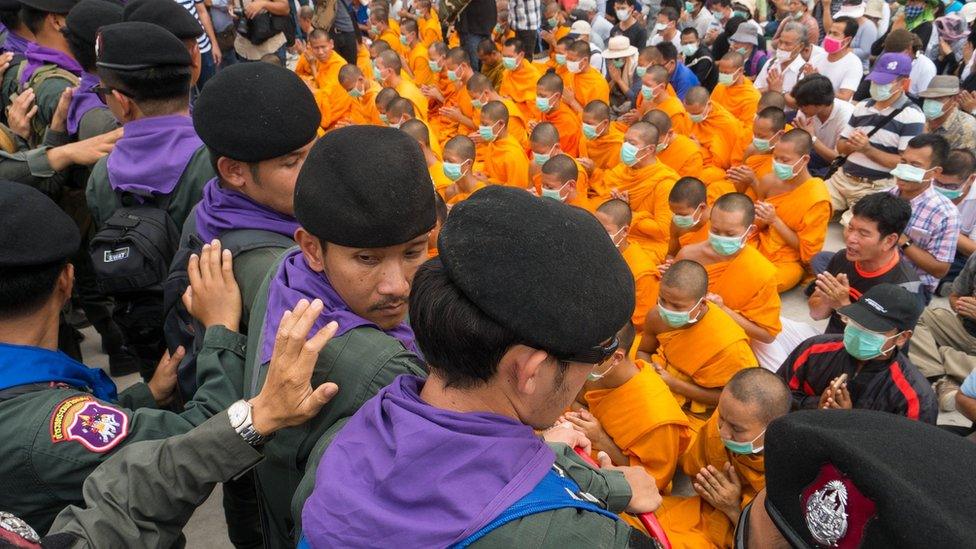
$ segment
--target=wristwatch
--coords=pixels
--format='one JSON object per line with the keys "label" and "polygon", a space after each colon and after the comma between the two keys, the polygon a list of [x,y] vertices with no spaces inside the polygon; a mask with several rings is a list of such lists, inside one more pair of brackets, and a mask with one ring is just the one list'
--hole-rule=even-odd
{"label": "wristwatch", "polygon": [[253,404],[245,400],[239,400],[231,405],[228,411],[228,415],[231,426],[248,444],[254,447],[260,446],[272,438],[273,435],[266,436],[260,434],[253,428],[252,419]]}
{"label": "wristwatch", "polygon": [[908,238],[904,243],[900,245],[900,249],[903,251],[913,245],[912,239]]}

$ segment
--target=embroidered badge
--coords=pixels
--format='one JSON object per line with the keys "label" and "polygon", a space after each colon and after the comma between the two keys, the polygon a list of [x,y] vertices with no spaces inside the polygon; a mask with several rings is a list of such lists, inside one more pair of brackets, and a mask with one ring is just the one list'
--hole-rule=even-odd
{"label": "embroidered badge", "polygon": [[[92,452],[103,453],[109,451],[124,439],[128,433],[128,416],[117,408],[101,403],[88,396],[67,398],[56,407],[52,416],[50,433],[53,443],[74,440]],[[77,411],[71,412],[80,405]]]}

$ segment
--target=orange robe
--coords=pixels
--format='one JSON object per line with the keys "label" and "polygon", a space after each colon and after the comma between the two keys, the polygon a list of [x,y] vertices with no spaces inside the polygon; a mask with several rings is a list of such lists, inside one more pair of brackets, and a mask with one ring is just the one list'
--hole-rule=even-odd
{"label": "orange robe", "polygon": [[[450,81],[443,71],[435,76],[436,83],[439,91],[444,98],[444,103],[435,103],[429,110],[431,128],[438,134],[441,139],[445,141],[457,135],[461,132],[460,123],[452,119],[446,117],[440,114],[440,109],[446,107],[454,107],[459,108],[459,103],[463,87],[459,87],[456,83]],[[464,131],[464,135],[470,132]]]}
{"label": "orange robe", "polygon": [[[651,360],[665,367],[672,376],[705,388],[721,389],[736,372],[747,367],[756,367],[757,361],[749,345],[748,337],[740,326],[717,306],[707,302],[708,312],[697,322],[686,327],[657,334],[659,344]],[[713,412],[716,407],[692,400],[682,395],[673,394],[688,417],[692,429],[697,432]]]}
{"label": "orange robe", "polygon": [[536,86],[538,81],[542,74],[533,64],[523,59],[516,69],[511,71],[505,70],[501,82],[499,90],[500,95],[510,98],[522,112],[526,119],[531,119],[535,110]]}
{"label": "orange robe", "polygon": [[367,87],[363,96],[352,100],[352,104],[348,116],[349,120],[358,125],[383,125],[379,115],[375,100],[376,96],[382,89],[380,85],[372,81],[369,87]]}
{"label": "orange robe", "polygon": [[666,96],[660,104],[656,105],[650,102],[644,102],[643,95],[638,94],[636,102],[638,113],[642,116],[651,110],[660,110],[670,117],[672,124],[672,128],[676,134],[687,135],[691,132],[691,121],[684,107],[683,103],[672,94]]}
{"label": "orange robe", "polygon": [[413,80],[418,86],[428,84],[436,84],[433,74],[428,63],[429,59],[428,48],[419,40],[409,51],[407,57],[408,64],[413,74]]}
{"label": "orange robe", "polygon": [[628,193],[631,210],[635,213],[632,223],[630,237],[648,252],[654,262],[659,264],[667,254],[672,213],[667,198],[679,175],[660,161],[641,168],[631,168],[621,163],[610,170],[603,172],[602,177],[597,189],[607,193],[597,197],[602,202],[611,198],[610,193],[613,189]]}
{"label": "orange robe", "polygon": [[579,156],[579,144],[582,136],[581,129],[581,120],[579,114],[574,111],[567,105],[560,100],[559,106],[546,113],[542,113],[535,108],[535,119],[551,123],[555,126],[559,134],[560,140],[560,148],[562,152],[575,158]]}
{"label": "orange robe", "polygon": [[310,62],[306,55],[300,55],[294,71],[297,75],[310,82],[319,90],[337,87],[341,87],[338,82],[338,75],[339,71],[346,63],[344,59],[336,52],[332,52],[325,61],[319,61],[315,60]]}
{"label": "orange robe", "polygon": [[695,243],[706,241],[708,239],[709,229],[709,225],[707,221],[698,228],[690,232],[682,234],[678,237],[680,247],[683,247]]}
{"label": "orange robe", "polygon": [[490,180],[494,183],[528,190],[530,184],[528,173],[529,161],[521,145],[510,134],[488,143],[484,164],[485,170]]}
{"label": "orange robe", "polygon": [[642,332],[646,317],[651,308],[655,306],[657,301],[660,280],[656,262],[637,242],[628,242],[627,248],[621,252],[634,277],[636,295],[635,308],[631,318],[637,332]]}
{"label": "orange robe", "polygon": [[775,337],[782,329],[780,319],[781,303],[777,287],[777,268],[752,246],[744,246],[740,252],[729,260],[705,265],[709,282],[709,291],[721,296],[726,306],[759,326]]}
{"label": "orange robe", "polygon": [[599,421],[602,427],[629,460],[628,466],[643,466],[654,478],[659,490],[667,492],[680,457],[692,439],[687,419],[663,381],[651,365],[639,360],[634,362],[640,371],[626,382],[616,388],[587,391],[584,396],[590,411]]}
{"label": "orange robe", "polygon": [[606,132],[593,140],[582,138],[579,142],[579,152],[581,157],[590,158],[594,163],[594,167],[599,169],[606,170],[620,163],[620,151],[624,138],[624,132],[611,123]]}
{"label": "orange robe", "polygon": [[742,78],[740,82],[731,86],[720,84],[716,85],[711,94],[712,101],[719,104],[727,110],[737,119],[741,122],[751,126],[756,115],[761,94],[747,78]]}
{"label": "orange robe", "polygon": [[[387,42],[391,49],[401,56],[405,58],[408,53],[407,48],[400,41],[399,25],[391,19],[390,26],[381,33],[378,39]],[[396,29],[392,28],[395,23]]]}
{"label": "orange robe", "polygon": [[[578,173],[575,186],[577,195],[574,200],[569,200],[565,203],[575,206],[580,207],[592,212],[600,205],[591,202],[588,197],[590,191],[589,178],[583,166],[574,158],[577,167]],[[541,197],[541,170],[532,176],[533,187]]]}
{"label": "orange robe", "polygon": [[674,137],[667,148],[657,154],[659,160],[670,167],[682,177],[688,176],[700,178],[703,170],[703,160],[704,156],[701,147],[694,141],[684,135],[675,133]]}
{"label": "orange robe", "polygon": [[609,104],[609,96],[610,90],[609,85],[605,77],[595,69],[591,67],[587,67],[585,71],[575,74],[570,73],[572,78],[570,86],[574,92],[575,98],[581,107],[585,107],[590,101],[599,100]]}
{"label": "orange robe", "polygon": [[704,161],[706,166],[711,166],[724,170],[728,169],[731,165],[731,158],[733,149],[736,145],[741,128],[741,123],[727,111],[719,105],[712,103],[707,116],[703,122],[692,124],[689,136],[695,138],[702,147],[705,153]]}
{"label": "orange robe", "polygon": [[428,100],[422,93],[417,85],[413,82],[401,76],[399,84],[394,88],[400,96],[409,100],[414,106],[417,118],[426,124],[428,120]]}
{"label": "orange robe", "polygon": [[[524,151],[529,149],[529,143],[527,125],[527,120],[522,112],[511,99],[503,98],[500,100],[506,107],[509,113],[508,130],[508,134],[516,140]],[[476,143],[476,163],[480,164],[484,162],[488,153],[488,143]],[[470,102],[470,97],[467,98],[467,104],[471,113],[470,117],[476,126],[480,126],[481,122],[481,109],[474,109]],[[463,101],[462,103],[462,113],[465,112]]]}
{"label": "orange robe", "polygon": [[[724,513],[714,508],[699,496],[687,497],[665,496],[662,505],[655,513],[673,547],[732,547],[735,527]],[[745,508],[765,486],[764,455],[739,455],[728,451],[722,442],[718,427],[718,414],[713,414],[682,458],[681,463],[683,472],[688,476],[694,478],[702,468],[710,465],[724,473],[726,463],[731,463],[742,484],[740,508]]]}
{"label": "orange robe", "polygon": [[429,165],[429,170],[435,191],[439,194],[446,200],[446,189],[455,183],[448,178],[447,178],[443,171],[443,161],[439,161]]}
{"label": "orange robe", "polygon": [[478,181],[474,188],[471,192],[465,192],[460,190],[457,194],[445,202],[448,206],[452,206],[466,199],[473,194],[486,186],[484,182]]}
{"label": "orange robe", "polygon": [[321,88],[313,92],[314,97],[322,116],[320,126],[324,131],[330,131],[339,120],[346,119],[353,120],[355,116],[354,112],[356,100],[351,97],[340,85],[337,84],[326,88]]}
{"label": "orange robe", "polygon": [[443,41],[442,27],[438,16],[435,9],[431,9],[429,13],[422,17],[418,17],[417,22],[421,40],[425,47],[429,48],[433,43]]}
{"label": "orange robe", "polygon": [[758,250],[774,264],[778,272],[777,278],[780,293],[788,290],[797,285],[803,277],[806,268],[813,256],[821,251],[825,240],[827,227],[832,211],[828,192],[824,181],[819,178],[812,178],[790,191],[766,198],[765,201],[775,206],[777,215],[799,238],[799,249],[791,247],[773,227],[765,227],[759,234]]}

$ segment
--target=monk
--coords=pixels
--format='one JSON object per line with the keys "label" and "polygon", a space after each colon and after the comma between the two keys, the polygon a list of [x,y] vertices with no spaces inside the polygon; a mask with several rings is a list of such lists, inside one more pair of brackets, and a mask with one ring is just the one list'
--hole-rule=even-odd
{"label": "monk", "polygon": [[752,126],[752,131],[748,135],[748,144],[743,151],[743,158],[738,165],[731,167],[726,173],[726,177],[732,184],[736,192],[744,193],[752,199],[756,199],[756,187],[760,178],[764,177],[772,172],[773,147],[777,144],[785,131],[786,119],[784,111],[777,107],[766,107],[759,111]]}
{"label": "monk", "polygon": [[655,264],[663,261],[667,251],[671,221],[671,214],[668,204],[668,196],[672,187],[678,178],[678,173],[656,159],[657,130],[653,125],[638,121],[627,130],[621,152],[621,163],[602,173],[599,183],[594,184],[600,193],[598,197],[604,201],[618,196],[625,197],[635,215],[630,236],[648,253]]}
{"label": "monk", "polygon": [[673,547],[732,547],[734,533],[741,511],[765,486],[763,449],[765,432],[772,421],[787,414],[790,409],[790,394],[788,388],[776,375],[761,368],[751,368],[735,373],[722,391],[716,411],[705,425],[681,460],[682,471],[692,480],[692,486],[698,495],[690,498],[667,496],[656,514]]}
{"label": "monk", "polygon": [[527,119],[532,119],[536,97],[536,85],[540,76],[540,72],[530,61],[525,59],[524,48],[521,40],[512,38],[506,41],[502,53],[502,61],[505,71],[502,78],[499,90],[500,94],[509,98],[515,103]]}
{"label": "monk", "polygon": [[694,141],[688,137],[675,131],[672,125],[672,119],[663,111],[655,109],[643,114],[642,121],[650,123],[656,127],[660,136],[657,148],[658,159],[680,175],[700,178],[704,169],[703,160],[704,156],[701,147]]}
{"label": "monk", "polygon": [[386,126],[389,125],[389,118],[387,112],[387,108],[392,101],[400,97],[394,88],[383,88],[376,94],[375,101],[375,105],[381,124]]}
{"label": "monk", "polygon": [[346,63],[342,57],[334,53],[334,43],[328,32],[321,29],[313,29],[309,34],[306,48],[303,54],[299,56],[295,69],[295,73],[306,81],[316,90],[327,90],[335,87],[339,71]]}
{"label": "monk", "polygon": [[637,356],[652,363],[687,415],[692,429],[697,433],[714,411],[723,387],[736,372],[745,368],[756,367],[757,362],[748,343],[748,337],[739,325],[719,308],[705,300],[708,290],[708,276],[704,267],[694,261],[680,260],[671,265],[661,278],[657,307],[649,312]]}
{"label": "monk", "polygon": [[427,47],[428,55],[428,65],[432,75],[432,83],[419,86],[423,95],[428,98],[431,129],[440,139],[445,140],[458,134],[459,124],[458,119],[442,114],[442,109],[458,106],[462,87],[455,81],[450,80],[448,76],[447,63],[448,48],[444,42],[435,42]]}
{"label": "monk", "polygon": [[546,161],[538,175],[541,197],[554,199],[593,212],[593,207],[592,203],[585,194],[580,192],[578,182],[581,176],[585,177],[585,173],[580,171],[575,160],[564,154],[558,154]]}
{"label": "monk", "polygon": [[425,47],[429,47],[434,43],[443,41],[443,36],[441,23],[436,10],[432,9],[432,4],[431,0],[414,0],[413,5],[415,12],[414,14],[407,13],[406,16],[412,18],[417,22],[420,34],[420,38]]}
{"label": "monk", "polygon": [[[541,191],[538,180],[538,176],[542,167],[549,159],[564,153],[561,148],[559,132],[553,124],[546,122],[539,122],[533,129],[530,135],[530,149],[532,156],[529,173],[537,191]],[[583,165],[574,159],[577,166],[578,176],[574,177],[576,189],[582,197],[587,197],[590,192],[587,173]]]}
{"label": "monk", "polygon": [[697,140],[705,152],[704,164],[708,167],[712,167],[722,170],[727,170],[731,165],[732,152],[741,131],[742,124],[721,106],[710,100],[708,90],[703,87],[694,87],[688,91],[684,101],[685,108],[692,122],[689,136]]}
{"label": "monk", "polygon": [[566,36],[556,42],[555,47],[551,49],[549,61],[546,64],[548,68],[554,71],[563,81],[565,88],[571,87],[573,79],[573,75],[567,68],[567,52],[569,48],[576,40],[572,37]]}
{"label": "monk", "polygon": [[533,118],[538,121],[551,122],[557,129],[560,136],[560,145],[563,152],[575,157],[579,155],[579,143],[581,136],[581,121],[579,115],[563,101],[564,88],[562,80],[556,75],[552,73],[546,73],[539,79],[536,87],[535,112]]}
{"label": "monk", "polygon": [[744,57],[736,52],[731,52],[722,57],[716,65],[719,71],[718,83],[712,91],[711,96],[712,101],[722,106],[741,122],[745,124],[750,124],[756,114],[761,94],[744,74]]}
{"label": "monk", "polygon": [[760,180],[757,190],[758,200],[756,204],[756,224],[758,228],[758,250],[777,267],[778,291],[783,292],[794,287],[801,281],[813,256],[821,251],[824,243],[831,210],[828,191],[822,179],[812,177],[808,170],[812,141],[810,134],[803,130],[795,129],[785,133],[774,148],[773,173]]}
{"label": "monk", "polygon": [[443,163],[433,151],[429,137],[430,131],[427,126],[415,118],[411,118],[400,125],[399,129],[414,138],[420,145],[428,167],[435,190],[439,195],[444,196],[447,188],[451,186],[454,182],[445,175],[443,167]]}
{"label": "monk", "polygon": [[487,144],[486,155],[484,162],[484,168],[490,182],[524,189],[530,189],[528,159],[523,148],[508,132],[509,112],[504,103],[497,101],[490,101],[481,109],[481,119],[478,133]]}
{"label": "monk", "polygon": [[467,136],[455,136],[444,145],[444,159],[442,163],[444,174],[448,179],[452,180],[453,184],[445,189],[444,195],[447,204],[452,206],[464,200],[476,191],[485,187],[485,183],[474,175],[473,170],[475,159],[475,145]]}
{"label": "monk", "polygon": [[675,260],[690,259],[704,266],[708,274],[709,290],[708,300],[722,310],[744,330],[751,340],[770,344],[782,328],[780,320],[781,303],[777,288],[777,268],[753,247],[745,244],[756,230],[754,223],[755,211],[752,200],[746,195],[739,193],[729,193],[719,198],[710,209],[708,241],[687,245],[675,256]]}
{"label": "monk", "polygon": [[706,187],[699,179],[692,177],[683,177],[675,183],[668,197],[669,207],[673,215],[667,256],[672,259],[683,247],[707,240],[708,232],[709,207],[706,200]]}
{"label": "monk", "polygon": [[570,32],[570,28],[567,23],[567,15],[562,10],[561,6],[557,2],[543,3],[543,16],[549,29],[540,31],[540,37],[551,46],[555,44],[560,39],[567,36]]}
{"label": "monk", "polygon": [[381,50],[390,49],[388,44],[383,41],[374,41],[367,45],[364,38],[357,48],[357,57],[356,64],[371,83],[374,79],[373,72],[373,62],[375,58]]}
{"label": "monk", "polygon": [[389,10],[387,6],[381,3],[371,4],[368,20],[370,38],[374,41],[383,41],[387,43],[391,49],[399,55],[406,57],[407,53],[407,48],[400,42],[399,25],[389,17]]}
{"label": "monk", "polygon": [[[689,135],[691,128],[691,120],[686,111],[684,104],[674,95],[668,91],[669,77],[667,70],[663,67],[657,65],[653,65],[647,69],[642,79],[641,91],[636,100],[638,119],[651,110],[660,110],[666,113],[671,120],[674,132],[684,135]],[[648,48],[648,50],[656,50],[656,48]]]}
{"label": "monk", "polygon": [[435,51],[439,47],[437,42],[430,49],[431,57],[438,59],[442,69],[442,80],[443,86],[438,85],[438,94],[444,98],[442,106],[438,109],[437,116],[446,120],[455,127],[454,134],[459,135],[469,134],[477,131],[477,123],[474,119],[475,115],[471,97],[467,89],[467,83],[473,75],[478,74],[472,68],[466,51],[459,47],[447,49],[445,54],[441,55]]}
{"label": "monk", "polygon": [[[388,104],[386,110],[388,122],[391,127],[398,128],[407,121],[413,119],[417,119],[414,105],[408,99],[401,97],[397,97]],[[442,148],[440,142],[440,138],[425,123],[428,133],[428,144],[437,158],[442,157]]]}
{"label": "monk", "polygon": [[402,75],[403,67],[401,57],[393,49],[379,54],[374,62],[374,75],[376,79],[383,87],[395,89],[399,95],[413,103],[417,113],[417,117],[424,121],[428,119],[428,100],[422,93],[415,83]]}
{"label": "monk", "polygon": [[[506,73],[504,58],[499,48],[490,40],[483,40],[478,43],[476,51],[481,66],[479,71],[489,78],[493,87],[497,90],[501,89]],[[517,51],[521,49],[520,45],[512,50]],[[527,101],[531,102],[535,99],[530,97]],[[526,79],[532,78],[526,75]]]}
{"label": "monk", "polygon": [[348,111],[342,114],[336,123],[337,127],[351,125],[382,124],[376,105],[376,96],[382,89],[379,84],[369,81],[358,65],[349,64],[341,68],[338,77],[339,83],[351,99]]}
{"label": "monk", "polygon": [[[486,76],[479,73],[473,73],[466,83],[466,92],[471,99],[469,104],[471,116],[470,120],[475,128],[468,136],[475,142],[477,149],[477,157],[479,166],[483,165],[487,158],[488,151],[487,142],[482,137],[479,132],[483,107],[489,102],[496,101],[504,104],[509,114],[508,133],[524,150],[528,148],[529,143],[527,127],[528,123],[525,116],[512,100],[503,97],[497,93]],[[467,125],[466,120],[463,124]]]}
{"label": "monk", "polygon": [[592,173],[594,169],[607,170],[620,163],[620,149],[623,143],[624,133],[610,121],[611,109],[607,102],[597,100],[587,103],[582,112],[582,124],[581,128],[582,138],[579,145],[581,158],[585,159],[583,164],[592,164],[588,168]]}
{"label": "monk", "polygon": [[413,82],[419,86],[435,83],[434,76],[429,65],[429,57],[428,48],[420,38],[418,23],[412,19],[406,18],[401,23],[400,41],[406,49],[407,53],[405,57],[407,64],[412,75]]}
{"label": "monk", "polygon": [[592,101],[597,100],[609,103],[609,86],[605,77],[597,70],[590,65],[592,51],[588,42],[579,40],[572,43],[566,51],[566,69],[572,76],[565,98],[566,103],[577,113],[582,112],[583,106]]}
{"label": "monk", "polygon": [[630,268],[635,280],[636,298],[632,321],[638,330],[642,331],[647,314],[656,303],[658,288],[658,278],[657,263],[638,245],[629,240],[630,228],[632,221],[632,213],[628,204],[620,199],[612,199],[600,205],[594,214],[607,231]]}
{"label": "monk", "polygon": [[668,389],[652,366],[643,361],[632,361],[629,356],[635,337],[635,327],[629,323],[617,333],[618,347],[613,356],[593,369],[577,398],[577,404],[587,406],[564,414],[560,422],[567,421],[589,438],[595,450],[607,453],[614,464],[620,466],[642,466],[652,476],[661,492],[667,493],[680,458],[692,439],[687,419]]}

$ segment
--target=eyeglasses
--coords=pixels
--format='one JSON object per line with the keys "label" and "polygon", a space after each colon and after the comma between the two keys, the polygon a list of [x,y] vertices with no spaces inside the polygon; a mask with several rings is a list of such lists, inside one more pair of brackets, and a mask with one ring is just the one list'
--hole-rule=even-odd
{"label": "eyeglasses", "polygon": [[116,88],[101,86],[96,86],[91,89],[98,97],[104,104],[106,101],[106,97],[111,96],[112,92],[115,91],[127,97],[132,98],[132,96],[124,91],[120,90]]}

